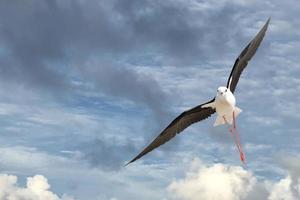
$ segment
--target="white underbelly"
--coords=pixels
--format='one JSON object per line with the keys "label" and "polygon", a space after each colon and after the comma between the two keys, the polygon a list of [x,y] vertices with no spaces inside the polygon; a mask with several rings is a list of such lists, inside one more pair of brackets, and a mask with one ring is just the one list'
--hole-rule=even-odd
{"label": "white underbelly", "polygon": [[231,116],[234,110],[234,106],[229,104],[229,103],[216,102],[216,111],[219,116],[223,117],[223,116],[227,117]]}

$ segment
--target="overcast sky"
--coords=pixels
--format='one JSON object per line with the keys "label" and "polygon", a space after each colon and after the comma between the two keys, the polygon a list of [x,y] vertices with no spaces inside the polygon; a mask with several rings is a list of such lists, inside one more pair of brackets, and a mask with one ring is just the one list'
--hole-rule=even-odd
{"label": "overcast sky", "polygon": [[[299,129],[300,95],[300,40],[300,5],[297,0],[273,1],[245,0],[92,0],[88,1],[76,0],[57,1],[53,0],[0,0],[0,199],[33,200],[121,200],[125,199],[140,200],[207,200],[216,199],[235,200],[244,199],[295,200],[300,198],[300,138]],[[189,128],[165,145],[125,168],[121,166],[131,159],[155,137],[174,118],[184,110],[211,99],[219,86],[225,85],[235,59],[241,51],[260,29],[268,17],[272,18],[266,35],[257,53],[243,73],[236,91],[237,104],[243,111],[238,119],[238,127],[247,158],[247,164],[243,166],[226,126],[213,128],[214,116]]]}

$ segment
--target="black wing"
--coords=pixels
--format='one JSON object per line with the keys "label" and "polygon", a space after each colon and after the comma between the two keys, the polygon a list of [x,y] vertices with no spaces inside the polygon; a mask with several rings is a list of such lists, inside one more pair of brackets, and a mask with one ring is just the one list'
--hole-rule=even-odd
{"label": "black wing", "polygon": [[259,46],[261,42],[262,41],[269,24],[270,18],[269,18],[263,27],[258,33],[253,40],[249,43],[236,60],[233,67],[228,80],[227,83],[227,88],[230,88],[231,92],[234,93],[236,87],[240,76],[242,72],[247,65],[249,60],[253,57]]}
{"label": "black wing", "polygon": [[146,154],[158,147],[162,145],[174,137],[181,132],[186,128],[192,124],[199,121],[203,120],[209,117],[214,113],[215,113],[215,109],[208,107],[203,108],[202,106],[206,104],[208,104],[214,102],[214,99],[210,101],[205,103],[186,111],[181,114],[168,125],[155,139],[152,143],[147,146],[144,150],[128,163],[125,165],[127,165],[137,160]]}

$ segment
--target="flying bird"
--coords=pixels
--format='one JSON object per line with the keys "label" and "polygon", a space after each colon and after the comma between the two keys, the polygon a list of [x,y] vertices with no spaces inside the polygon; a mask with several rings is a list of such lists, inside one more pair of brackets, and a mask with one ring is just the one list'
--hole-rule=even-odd
{"label": "flying bird", "polygon": [[173,120],[151,143],[139,154],[130,161],[125,166],[137,160],[146,154],[162,145],[167,142],[185,129],[192,124],[203,120],[209,117],[216,112],[217,116],[214,125],[215,126],[226,124],[233,125],[229,130],[235,140],[235,143],[240,153],[241,162],[245,162],[245,157],[240,143],[238,134],[236,130],[236,117],[240,114],[242,110],[236,106],[236,99],[234,95],[235,90],[241,74],[246,67],[251,58],[253,57],[263,39],[268,27],[270,21],[270,17],[262,28],[257,34],[243,50],[240,54],[236,60],[234,64],[227,82],[227,86],[222,86],[217,89],[217,93],[215,97],[211,100],[195,107],[185,111]]}

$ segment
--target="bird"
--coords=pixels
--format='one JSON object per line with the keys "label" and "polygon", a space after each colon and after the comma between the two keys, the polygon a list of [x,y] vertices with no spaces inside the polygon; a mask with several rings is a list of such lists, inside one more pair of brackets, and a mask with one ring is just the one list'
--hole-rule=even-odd
{"label": "bird", "polygon": [[236,99],[234,93],[241,75],[241,74],[248,64],[248,63],[255,54],[263,39],[268,28],[269,23],[271,18],[269,17],[265,24],[252,40],[248,44],[243,50],[235,61],[233,66],[229,77],[226,86],[218,87],[216,95],[213,99],[195,107],[185,111],[177,117],[145,148],[135,157],[126,164],[125,166],[136,161],[153,150],[164,144],[173,138],[178,134],[191,125],[195,123],[206,119],[215,113],[217,113],[217,116],[214,125],[215,126],[226,124],[233,126],[232,128],[228,128],[230,132],[235,139],[235,143],[240,153],[240,157],[242,162],[244,162],[245,158],[242,148],[240,144],[238,133],[234,131],[236,131],[236,117],[243,111],[236,106]]}

